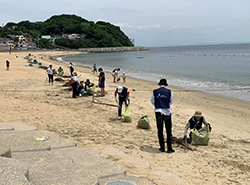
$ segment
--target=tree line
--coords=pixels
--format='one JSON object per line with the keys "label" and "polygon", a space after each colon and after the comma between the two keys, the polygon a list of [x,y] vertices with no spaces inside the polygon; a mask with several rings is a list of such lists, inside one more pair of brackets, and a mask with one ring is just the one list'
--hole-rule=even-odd
{"label": "tree line", "polygon": [[[107,22],[99,21],[95,23],[87,20],[75,15],[68,15],[65,14],[61,15],[55,15],[43,22],[36,22],[22,21],[18,23],[8,22],[4,27],[0,27],[1,31],[0,33],[0,37],[4,37],[8,35],[20,35],[29,34],[34,42],[40,46],[45,48],[54,47],[48,41],[44,40],[40,40],[42,35],[50,35],[51,37],[60,36],[55,39],[55,44],[58,45],[74,49],[80,48],[103,47],[115,47],[130,46],[134,46],[130,39],[124,34],[118,26],[115,26]],[[76,39],[63,38],[59,37],[65,34],[72,34],[74,33],[82,35],[81,37]]]}

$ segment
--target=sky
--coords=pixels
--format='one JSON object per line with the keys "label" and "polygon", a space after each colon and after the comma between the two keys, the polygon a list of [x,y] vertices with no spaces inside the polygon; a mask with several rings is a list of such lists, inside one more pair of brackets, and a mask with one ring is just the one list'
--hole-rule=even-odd
{"label": "sky", "polygon": [[31,22],[44,21],[54,15],[69,14],[73,14],[81,17],[89,21],[104,21],[120,27],[121,29],[129,38],[134,40],[134,46],[141,46],[151,47],[172,46],[198,45],[209,44],[246,43],[250,42],[250,0],[125,0],[45,0],[41,1],[27,0],[9,0],[1,2],[0,11],[0,21],[1,27],[9,22],[14,22],[16,23],[27,20]]}

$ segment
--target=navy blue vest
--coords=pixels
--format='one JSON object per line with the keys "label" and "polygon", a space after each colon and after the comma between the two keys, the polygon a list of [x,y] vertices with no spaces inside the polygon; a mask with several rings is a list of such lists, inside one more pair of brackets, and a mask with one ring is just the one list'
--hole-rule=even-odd
{"label": "navy blue vest", "polygon": [[[121,93],[118,93],[119,96],[119,100],[125,100],[127,96],[128,88],[124,87],[123,88],[123,89]],[[117,87],[116,92],[118,92],[118,88]]]}
{"label": "navy blue vest", "polygon": [[202,128],[203,118],[202,116],[200,119],[201,120],[197,120],[193,115],[192,119],[191,117],[189,121],[190,125],[190,129],[193,129],[196,125],[197,130],[198,129]]}
{"label": "navy blue vest", "polygon": [[154,90],[153,92],[155,99],[155,108],[166,108],[166,109],[170,108],[170,102],[171,94],[171,90],[161,87],[159,88]]}

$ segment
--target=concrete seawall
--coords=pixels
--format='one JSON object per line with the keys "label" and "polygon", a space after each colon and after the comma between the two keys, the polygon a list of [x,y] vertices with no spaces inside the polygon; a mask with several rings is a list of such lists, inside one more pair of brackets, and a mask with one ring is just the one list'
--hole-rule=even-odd
{"label": "concrete seawall", "polygon": [[136,51],[149,50],[148,48],[144,47],[107,47],[103,48],[79,48],[79,51],[89,52],[91,53],[106,52],[117,52],[132,51]]}

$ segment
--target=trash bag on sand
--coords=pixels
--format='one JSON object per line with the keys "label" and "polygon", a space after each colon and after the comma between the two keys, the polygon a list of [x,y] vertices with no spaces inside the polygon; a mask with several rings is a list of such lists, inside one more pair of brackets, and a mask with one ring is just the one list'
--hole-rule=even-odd
{"label": "trash bag on sand", "polygon": [[121,81],[120,80],[120,75],[118,73],[117,78],[117,82]]}
{"label": "trash bag on sand", "polygon": [[129,106],[127,106],[123,112],[120,114],[123,116],[124,122],[131,123],[132,121],[131,112]]}
{"label": "trash bag on sand", "polygon": [[147,129],[151,129],[150,123],[149,119],[147,115],[145,115],[141,117],[138,121],[138,125],[137,126],[138,128]]}
{"label": "trash bag on sand", "polygon": [[208,142],[210,138],[210,135],[209,126],[206,126],[198,130],[195,128],[191,129],[192,134],[191,132],[192,139],[191,144],[192,145],[208,145]]}
{"label": "trash bag on sand", "polygon": [[96,87],[94,86],[90,87],[87,87],[87,95],[94,95],[92,94],[97,93]]}

